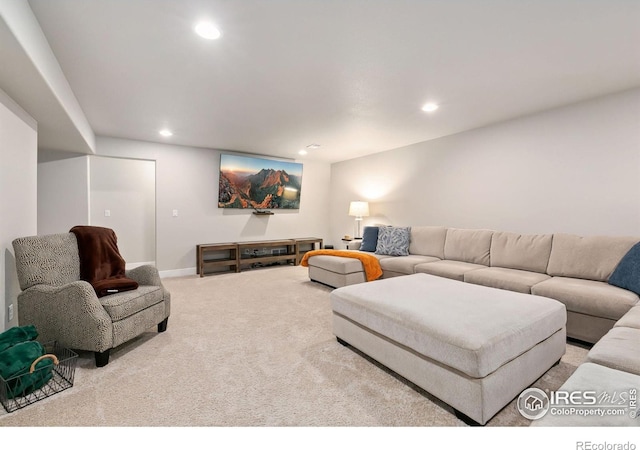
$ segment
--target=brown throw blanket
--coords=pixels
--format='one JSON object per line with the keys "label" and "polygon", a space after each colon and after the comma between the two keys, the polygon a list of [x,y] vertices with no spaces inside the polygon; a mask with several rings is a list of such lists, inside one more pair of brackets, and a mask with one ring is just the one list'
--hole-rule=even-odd
{"label": "brown throw blanket", "polygon": [[90,283],[99,297],[119,292],[137,289],[139,284],[135,281],[125,277],[125,262],[118,250],[116,233],[111,229],[93,226],[75,226],[69,231],[76,235],[78,244],[80,263],[80,275],[81,279]]}

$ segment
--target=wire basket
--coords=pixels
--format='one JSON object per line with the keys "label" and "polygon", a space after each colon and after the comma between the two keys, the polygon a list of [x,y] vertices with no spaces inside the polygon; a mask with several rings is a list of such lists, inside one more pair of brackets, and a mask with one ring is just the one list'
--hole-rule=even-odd
{"label": "wire basket", "polygon": [[[46,354],[32,363],[29,373],[17,375],[6,380],[0,376],[0,402],[8,413],[12,412],[44,399],[73,386],[78,355],[74,352],[61,346],[56,341],[43,344]],[[14,387],[23,384],[27,376],[31,384],[34,380],[47,381],[44,385],[28,393],[18,394],[14,391]],[[48,367],[34,369],[37,362],[43,358],[49,358],[53,360],[54,364],[52,368]]]}

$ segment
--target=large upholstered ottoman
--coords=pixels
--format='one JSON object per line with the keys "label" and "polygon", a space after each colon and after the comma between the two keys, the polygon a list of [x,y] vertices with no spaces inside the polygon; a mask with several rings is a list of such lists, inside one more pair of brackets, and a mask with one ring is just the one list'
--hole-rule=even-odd
{"label": "large upholstered ottoman", "polygon": [[326,255],[318,255],[308,258],[309,279],[337,288],[359,283],[364,283],[366,279],[362,263],[360,260],[354,258]]}
{"label": "large upholstered ottoman", "polygon": [[499,411],[561,359],[566,347],[566,310],[563,304],[553,299],[466,283],[426,274],[416,274],[343,287],[332,291],[333,331],[339,341],[353,346],[453,407],[460,417],[484,424]]}

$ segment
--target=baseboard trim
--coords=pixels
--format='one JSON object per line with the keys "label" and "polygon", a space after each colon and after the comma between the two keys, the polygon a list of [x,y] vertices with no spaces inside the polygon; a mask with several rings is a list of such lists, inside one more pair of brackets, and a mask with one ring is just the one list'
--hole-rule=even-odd
{"label": "baseboard trim", "polygon": [[196,267],[191,267],[193,268],[189,268],[169,270],[159,271],[160,278],[167,278],[187,276],[196,275],[197,271],[196,272]]}

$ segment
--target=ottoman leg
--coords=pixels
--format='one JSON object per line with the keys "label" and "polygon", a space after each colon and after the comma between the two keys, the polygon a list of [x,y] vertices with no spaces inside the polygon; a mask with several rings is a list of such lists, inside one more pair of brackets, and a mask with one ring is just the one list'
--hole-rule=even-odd
{"label": "ottoman leg", "polygon": [[467,416],[461,412],[455,409],[454,408],[455,415],[458,419],[462,420],[466,425],[471,426],[483,426]]}
{"label": "ottoman leg", "polygon": [[158,322],[157,329],[159,333],[164,332],[166,331],[168,323],[168,317],[161,322],[159,324]]}

